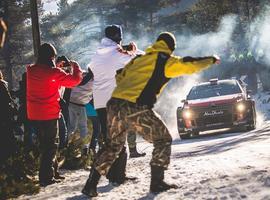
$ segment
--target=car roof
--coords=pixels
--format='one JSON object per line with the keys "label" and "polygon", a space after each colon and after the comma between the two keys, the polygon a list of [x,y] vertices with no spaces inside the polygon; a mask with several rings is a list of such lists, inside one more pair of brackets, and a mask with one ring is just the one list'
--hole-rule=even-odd
{"label": "car roof", "polygon": [[[221,83],[225,83],[226,85],[226,83],[230,84],[234,83],[234,84],[238,82],[237,80],[233,79],[224,79],[222,80],[217,80],[217,84]],[[204,86],[211,85],[211,82],[209,81],[207,82],[205,82],[197,84],[195,87],[198,86]]]}

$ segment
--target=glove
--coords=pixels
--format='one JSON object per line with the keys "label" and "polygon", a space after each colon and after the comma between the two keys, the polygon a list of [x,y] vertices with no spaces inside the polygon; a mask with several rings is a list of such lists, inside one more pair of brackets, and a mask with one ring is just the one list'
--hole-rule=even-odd
{"label": "glove", "polygon": [[212,56],[214,61],[212,62],[215,64],[220,64],[221,62],[220,57],[218,55],[214,55]]}

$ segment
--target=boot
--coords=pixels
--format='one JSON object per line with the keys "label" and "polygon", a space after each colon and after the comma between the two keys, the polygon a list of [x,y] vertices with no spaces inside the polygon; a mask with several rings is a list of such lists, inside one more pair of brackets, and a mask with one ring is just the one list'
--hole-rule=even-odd
{"label": "boot", "polygon": [[[65,177],[60,175],[58,169],[59,171],[59,162],[57,158],[56,157],[53,165],[54,171],[54,179],[57,180],[64,180],[65,178]],[[63,165],[63,161],[62,159],[60,164]]]}
{"label": "boot", "polygon": [[96,197],[98,195],[97,190],[97,185],[99,180],[101,176],[96,169],[92,167],[90,173],[89,177],[82,191],[83,194],[89,197]]}
{"label": "boot", "polygon": [[137,150],[136,146],[133,148],[129,148],[130,156],[128,157],[133,158],[142,157],[146,155],[146,153],[141,153],[137,152]]}
{"label": "boot", "polygon": [[64,180],[66,178],[58,173],[60,172],[55,172],[54,179],[59,180]]}
{"label": "boot", "polygon": [[165,182],[164,181],[164,168],[159,166],[151,166],[151,177],[150,192],[154,193],[158,193],[166,191],[170,189],[174,189],[178,188],[177,185],[172,184],[168,184]]}

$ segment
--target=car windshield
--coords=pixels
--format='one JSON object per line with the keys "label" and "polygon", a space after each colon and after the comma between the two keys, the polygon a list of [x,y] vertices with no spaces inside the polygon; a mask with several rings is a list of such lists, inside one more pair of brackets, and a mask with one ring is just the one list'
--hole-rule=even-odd
{"label": "car windshield", "polygon": [[239,86],[236,81],[224,81],[220,82],[217,82],[217,84],[204,84],[193,87],[189,93],[187,97],[187,100],[201,99],[205,98],[221,96],[226,95],[241,93],[242,92]]}

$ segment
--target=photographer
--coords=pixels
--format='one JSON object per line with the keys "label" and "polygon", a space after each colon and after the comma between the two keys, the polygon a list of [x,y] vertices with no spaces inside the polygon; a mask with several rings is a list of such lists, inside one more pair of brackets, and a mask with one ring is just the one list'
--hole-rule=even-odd
{"label": "photographer", "polygon": [[[106,140],[107,141],[111,139],[108,137],[107,128],[107,114],[106,105],[116,85],[115,77],[117,73],[121,71],[124,66],[133,58],[139,54],[143,54],[143,52],[139,51],[135,43],[131,42],[127,45],[122,46],[123,35],[121,26],[117,25],[110,25],[105,28],[105,37],[102,39],[100,44],[89,65],[94,75],[93,87],[93,91],[94,107],[96,109],[97,113],[101,126],[102,143],[99,143],[99,149],[104,148]],[[110,172],[107,176],[110,182],[121,184],[128,179],[125,175],[125,170],[127,158],[127,154],[124,149],[119,156],[119,157],[112,167]],[[133,146],[132,150],[137,152],[136,157],[140,156],[144,156],[146,154],[139,154],[134,146]]]}
{"label": "photographer", "polygon": [[61,87],[73,87],[80,83],[82,76],[82,72],[80,67],[77,62],[70,61],[73,73],[67,73],[55,66],[56,50],[51,44],[45,43],[39,47],[37,62],[27,67],[27,115],[30,120],[33,120],[37,128],[40,146],[41,156],[39,174],[39,183],[44,186],[58,182],[58,178],[63,179],[59,177],[56,157],[57,147],[56,138],[59,130],[58,121],[61,112],[59,103],[60,99],[60,95],[59,91]]}
{"label": "photographer", "polygon": [[94,75],[93,89],[94,107],[98,113],[98,117],[100,120],[101,125],[101,129],[103,144],[107,138],[107,127],[106,123],[107,121],[106,102],[110,99],[112,92],[116,85],[115,78],[116,72],[124,67],[135,55],[137,48],[135,43],[131,43],[123,48],[121,45],[123,35],[121,26],[117,25],[110,25],[105,28],[105,37],[101,40],[101,44],[100,44],[89,65]]}

